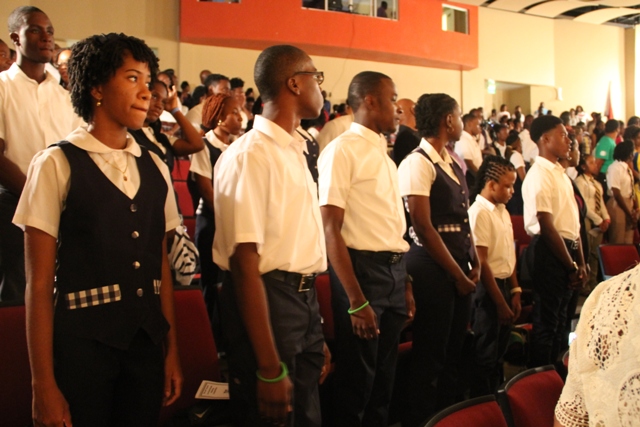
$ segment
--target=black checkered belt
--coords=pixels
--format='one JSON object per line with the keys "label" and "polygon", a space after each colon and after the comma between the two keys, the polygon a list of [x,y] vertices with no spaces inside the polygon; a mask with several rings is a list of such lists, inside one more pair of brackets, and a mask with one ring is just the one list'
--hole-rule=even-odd
{"label": "black checkered belt", "polygon": [[387,251],[377,251],[355,250],[360,255],[369,258],[380,264],[387,264],[391,265],[399,263],[403,259],[404,253],[393,252]]}
{"label": "black checkered belt", "polygon": [[578,249],[579,248],[579,244],[578,240],[575,240],[563,239],[567,248],[574,251]]}
{"label": "black checkered belt", "polygon": [[293,286],[297,289],[298,292],[307,292],[313,287],[317,274],[306,274],[295,273],[279,270],[273,270],[269,272],[264,274],[264,276]]}

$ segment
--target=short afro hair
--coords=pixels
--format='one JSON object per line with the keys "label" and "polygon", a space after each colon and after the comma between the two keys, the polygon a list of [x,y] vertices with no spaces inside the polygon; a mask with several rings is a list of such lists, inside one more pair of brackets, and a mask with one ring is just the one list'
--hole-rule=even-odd
{"label": "short afro hair", "polygon": [[555,116],[551,115],[538,116],[532,123],[530,130],[530,136],[533,141],[537,143],[542,135],[551,130],[562,123],[561,119]]}
{"label": "short afro hair", "polygon": [[143,40],[123,34],[111,33],[109,34],[95,35],[80,41],[73,45],[68,67],[71,100],[75,111],[85,122],[89,123],[93,119],[94,101],[90,91],[94,88],[105,83],[115,75],[117,69],[122,66],[126,55],[131,55],[135,60],[148,65],[153,80],[158,72],[158,60],[152,50],[147,46]]}
{"label": "short afro hair", "polygon": [[614,160],[622,161],[624,162],[628,160],[632,155],[634,151],[634,146],[632,141],[624,141],[618,144],[617,144],[614,150],[613,156]]}
{"label": "short afro hair", "polygon": [[478,118],[477,115],[469,113],[470,114],[467,114],[463,115],[462,120],[464,128],[465,127],[471,122],[477,120],[479,120],[479,116]]}
{"label": "short afro hair", "polygon": [[17,33],[22,25],[26,23],[28,16],[34,13],[41,13],[46,15],[42,10],[34,6],[20,6],[12,11],[8,18],[8,29],[9,33]]}
{"label": "short afro hair", "polygon": [[228,77],[221,74],[211,74],[206,77],[206,78],[204,82],[204,86],[208,89],[210,86],[214,85],[223,80],[229,80],[229,78]]}
{"label": "short afro hair", "polygon": [[300,63],[307,59],[308,55],[302,50],[292,45],[276,45],[267,48],[261,52],[254,66],[254,79],[263,102],[267,102],[275,100],[285,85],[288,79],[292,77],[295,72],[299,71]]}
{"label": "short afro hair", "polygon": [[623,136],[623,140],[628,141],[633,141],[640,133],[640,127],[636,125],[631,125],[627,127],[626,128]]}
{"label": "short afro hair", "polygon": [[382,73],[371,71],[365,71],[359,73],[353,77],[348,89],[347,103],[355,113],[359,108],[367,95],[372,95],[379,96],[381,82],[385,79],[391,80],[390,77]]}
{"label": "short afro hair", "polygon": [[447,115],[452,114],[458,104],[456,100],[447,94],[440,93],[434,94],[423,94],[418,100],[415,106],[416,126],[421,137],[425,138],[438,136],[440,126],[443,120]]}
{"label": "short afro hair", "polygon": [[620,122],[614,119],[610,119],[612,120],[608,120],[605,124],[605,133],[611,133],[616,131],[619,130],[620,126]]}
{"label": "short afro hair", "polygon": [[241,78],[235,77],[230,79],[230,85],[232,90],[238,88],[243,88],[245,83]]}

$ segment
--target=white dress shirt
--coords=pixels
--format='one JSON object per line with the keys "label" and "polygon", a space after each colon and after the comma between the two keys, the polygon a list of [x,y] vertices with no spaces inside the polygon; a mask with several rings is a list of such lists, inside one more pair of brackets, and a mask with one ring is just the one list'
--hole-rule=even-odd
{"label": "white dress shirt", "polygon": [[292,136],[276,124],[259,115],[254,118],[254,128],[231,144],[216,163],[214,174],[214,198],[216,229],[213,246],[213,260],[224,270],[230,270],[229,261],[239,243],[256,243],[259,255],[259,272],[263,274],[276,269],[305,274],[321,272],[327,269],[325,238],[317,197],[316,186],[308,169],[303,150],[305,143],[299,135]]}
{"label": "white dress shirt", "polygon": [[526,176],[522,188],[522,194],[524,205],[524,223],[525,229],[529,235],[540,234],[540,226],[537,216],[538,211],[553,214],[553,224],[562,238],[570,240],[578,240],[580,227],[578,207],[575,198],[572,184],[563,167],[558,163],[553,163],[543,157],[538,156]]}
{"label": "white dress shirt", "polygon": [[[211,164],[210,152],[208,147],[205,143],[203,151],[202,150],[191,155],[190,171],[209,179],[213,179],[213,167],[216,166]],[[212,146],[219,149],[223,152],[227,149],[229,145],[225,144],[219,139],[218,139],[213,130],[206,132],[205,137]]]}
{"label": "white dress shirt", "polygon": [[528,129],[524,129],[524,130],[520,132],[519,137],[521,141],[523,153],[523,157],[526,162],[529,163],[539,155],[539,150],[537,144],[532,140],[530,136],[530,132]]}
{"label": "white dress shirt", "polygon": [[[594,226],[599,226],[603,220],[608,220],[610,217],[603,198],[604,193],[601,185],[595,178],[580,174],[575,180],[576,185],[584,199],[587,207],[586,217],[591,220]],[[600,209],[596,211],[596,186],[599,190],[600,196]]]}
{"label": "white dress shirt", "polygon": [[478,195],[475,201],[468,210],[469,219],[474,239],[475,245],[488,248],[488,257],[487,261],[492,272],[495,278],[501,279],[505,279],[511,276],[515,268],[516,262],[513,230],[510,215],[504,204],[499,204],[495,205],[481,195]]}
{"label": "white dress shirt", "polygon": [[53,144],[62,140],[83,122],[75,113],[72,107],[69,94],[52,75],[46,73],[44,82],[39,83],[29,78],[15,62],[8,70],[0,74],[0,138],[5,141],[5,157],[17,165],[20,170],[26,174],[32,159],[35,154]]}
{"label": "white dress shirt", "polygon": [[323,126],[316,139],[319,145],[320,152],[322,152],[327,145],[333,140],[343,133],[348,130],[353,120],[353,115],[348,114],[329,121]]}
{"label": "white dress shirt", "polygon": [[627,163],[622,161],[616,160],[609,167],[606,174],[607,178],[608,192],[609,196],[613,197],[612,187],[620,190],[621,196],[625,199],[629,199],[634,194],[633,189],[633,184],[634,182],[632,173]]}
{"label": "white dress shirt", "polygon": [[405,252],[409,249],[409,245],[403,238],[406,228],[406,223],[403,205],[399,191],[396,165],[387,154],[387,144],[384,136],[354,122],[347,131],[331,142],[322,152],[318,160],[320,206],[333,205],[345,210],[342,234],[347,247],[359,250]]}
{"label": "white dress shirt", "polygon": [[[58,237],[60,215],[64,211],[66,198],[70,187],[70,167],[66,156],[60,147],[52,147],[37,153],[29,167],[26,183],[17,207],[13,222],[20,226],[30,226],[41,230],[54,237]],[[90,157],[104,174],[116,187],[130,198],[135,197],[140,185],[140,177],[135,158],[141,156],[141,148],[129,134],[126,147],[121,150],[111,149],[92,136],[85,128],[81,127],[65,138],[74,145],[88,152]],[[166,227],[166,231],[176,229],[180,222],[168,167],[156,154],[149,152],[154,162],[162,174],[168,186],[164,212]],[[121,171],[126,171],[127,180]],[[118,166],[119,170],[112,165]]]}
{"label": "white dress shirt", "polygon": [[481,165],[483,160],[482,153],[480,146],[475,137],[463,130],[460,140],[456,142],[454,150],[461,158],[465,160],[470,160],[478,169]]}
{"label": "white dress shirt", "polygon": [[516,170],[520,168],[521,167],[525,168],[525,163],[522,154],[517,151],[513,150],[509,160]]}
{"label": "white dress shirt", "polygon": [[203,101],[190,109],[184,117],[198,130],[202,129],[201,128],[202,120],[202,116],[204,101]]}
{"label": "white dress shirt", "polygon": [[460,183],[452,168],[453,160],[445,148],[439,154],[435,149],[428,141],[422,139],[419,145],[431,159],[434,163],[431,163],[425,156],[420,153],[411,153],[399,164],[398,173],[399,189],[401,197],[413,195],[429,197],[432,185],[436,178],[437,173],[434,164],[438,164],[455,182]]}

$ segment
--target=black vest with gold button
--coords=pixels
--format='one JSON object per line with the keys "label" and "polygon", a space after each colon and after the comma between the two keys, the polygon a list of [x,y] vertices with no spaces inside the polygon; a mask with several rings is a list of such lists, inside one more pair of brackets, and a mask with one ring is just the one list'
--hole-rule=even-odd
{"label": "black vest with gold button", "polygon": [[414,150],[423,155],[434,165],[436,172],[436,177],[431,187],[429,199],[430,199],[431,221],[433,226],[439,233],[445,245],[455,260],[459,262],[465,262],[472,260],[471,231],[468,217],[469,199],[467,184],[461,169],[454,159],[451,164],[453,170],[461,184],[456,183],[442,168],[439,164],[433,162],[426,152],[420,148]]}
{"label": "black vest with gold button", "polygon": [[136,160],[140,176],[140,187],[132,200],[107,178],[85,151],[64,140],[58,144],[68,159],[71,171],[69,189],[60,221],[56,281],[56,306],[54,320],[54,334],[68,334],[96,340],[116,348],[127,349],[138,330],[144,329],[155,343],[161,342],[170,327],[162,313],[159,293],[162,274],[162,244],[165,231],[164,208],[168,187],[164,178],[146,149],[142,148],[142,154]]}

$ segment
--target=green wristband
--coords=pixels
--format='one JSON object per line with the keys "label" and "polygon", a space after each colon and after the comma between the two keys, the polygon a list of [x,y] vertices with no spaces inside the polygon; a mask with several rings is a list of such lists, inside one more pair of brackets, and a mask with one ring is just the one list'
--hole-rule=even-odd
{"label": "green wristband", "polygon": [[268,379],[261,376],[258,369],[256,372],[256,375],[259,380],[268,383],[276,383],[283,380],[289,374],[287,366],[284,362],[280,362],[281,370],[282,370],[281,374],[277,377],[272,379]]}
{"label": "green wristband", "polygon": [[348,314],[351,315],[352,315],[357,312],[363,309],[369,305],[369,301],[367,301],[359,307],[355,309],[348,309]]}

